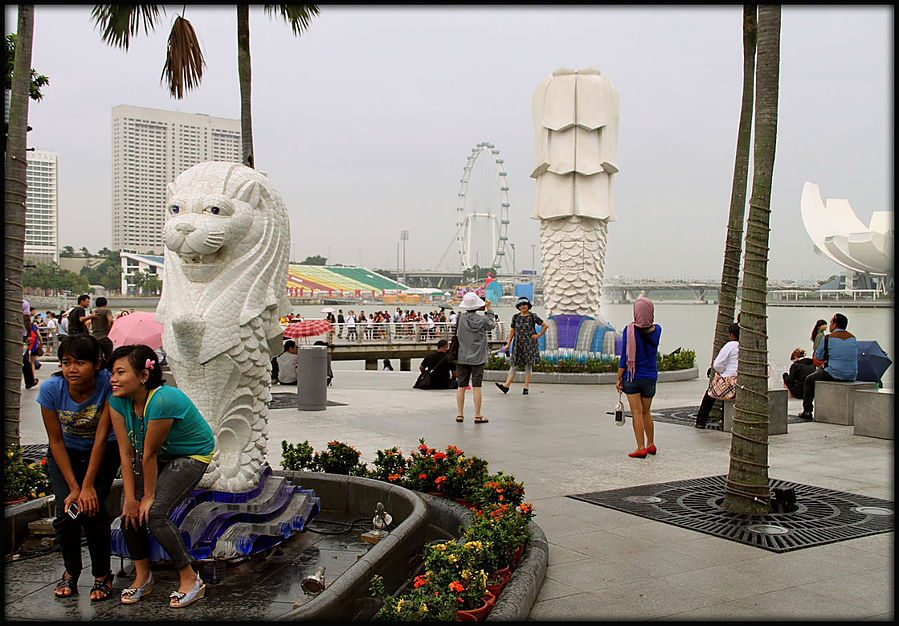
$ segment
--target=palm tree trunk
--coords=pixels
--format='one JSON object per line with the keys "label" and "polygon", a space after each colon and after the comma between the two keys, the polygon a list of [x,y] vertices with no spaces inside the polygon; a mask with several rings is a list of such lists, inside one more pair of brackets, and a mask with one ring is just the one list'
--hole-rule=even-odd
{"label": "palm tree trunk", "polygon": [[745,5],[743,11],[743,90],[733,177],[732,190],[718,308],[712,355],[716,355],[728,340],[728,328],[734,319],[742,249],[742,243],[751,138],[754,92],[757,21],[755,5]]}
{"label": "palm tree trunk", "polygon": [[[721,348],[729,339],[728,329],[734,318],[742,252],[742,243],[752,126],[757,28],[757,5],[743,5],[743,88],[730,205],[716,323],[713,338],[712,360],[716,357]],[[709,417],[714,421],[722,419],[720,403],[716,403]]]}
{"label": "palm tree trunk", "polygon": [[252,129],[251,102],[251,65],[249,35],[249,16],[248,5],[238,4],[237,11],[238,65],[241,109],[242,161],[242,164],[254,169],[254,159]]}
{"label": "palm tree trunk", "polygon": [[19,5],[18,10],[17,40],[15,51],[5,161],[5,271],[5,339],[4,343],[5,373],[5,445],[20,444],[20,419],[23,342],[22,284],[25,235],[26,167],[26,148],[34,17],[34,5]]}
{"label": "palm tree trunk", "polygon": [[753,186],[746,232],[746,251],[743,270],[738,385],[731,449],[731,457],[723,507],[731,511],[743,513],[770,513],[770,492],[768,472],[768,391],[766,315],[767,273],[771,186],[773,175],[777,129],[781,10],[779,5],[761,5],[758,10],[758,33]]}

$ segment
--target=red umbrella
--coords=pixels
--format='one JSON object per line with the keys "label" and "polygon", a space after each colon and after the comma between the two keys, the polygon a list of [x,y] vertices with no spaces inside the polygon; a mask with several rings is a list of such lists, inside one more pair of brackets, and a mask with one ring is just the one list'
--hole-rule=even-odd
{"label": "red umbrella", "polygon": [[283,336],[287,338],[299,338],[310,337],[330,333],[333,329],[330,323],[325,320],[315,319],[313,320],[304,320],[290,324],[284,331]]}
{"label": "red umbrella", "polygon": [[163,325],[155,320],[154,313],[136,311],[115,320],[107,337],[117,346],[136,344],[142,344],[154,349],[162,347],[162,337]]}

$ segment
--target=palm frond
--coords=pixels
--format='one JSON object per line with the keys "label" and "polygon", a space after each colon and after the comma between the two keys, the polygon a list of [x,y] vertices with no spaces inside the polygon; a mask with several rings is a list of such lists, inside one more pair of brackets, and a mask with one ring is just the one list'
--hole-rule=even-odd
{"label": "palm frond", "polygon": [[197,36],[190,22],[180,16],[176,16],[168,41],[166,61],[160,80],[168,86],[171,95],[179,99],[183,98],[184,92],[198,86],[202,78],[205,63]]}
{"label": "palm frond", "polygon": [[91,15],[94,24],[102,30],[101,39],[109,45],[129,49],[130,37],[137,34],[142,25],[145,34],[155,29],[160,9],[165,12],[163,5],[94,5]]}
{"label": "palm frond", "polygon": [[300,35],[303,31],[307,29],[312,18],[320,13],[317,5],[264,5],[265,12],[269,15],[276,13],[290,25],[292,30],[295,35]]}

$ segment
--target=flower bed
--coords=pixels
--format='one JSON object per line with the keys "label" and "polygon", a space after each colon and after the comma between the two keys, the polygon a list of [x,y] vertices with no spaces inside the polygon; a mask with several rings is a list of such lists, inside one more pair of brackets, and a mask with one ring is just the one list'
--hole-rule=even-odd
{"label": "flower bed", "polygon": [[[614,373],[618,371],[619,358],[606,357],[602,359],[577,357],[549,358],[544,357],[532,367],[534,372],[560,373]],[[695,366],[695,351],[680,348],[669,354],[657,354],[658,371],[672,371],[690,369]],[[504,356],[498,355],[490,355],[485,365],[485,370],[497,370],[504,371],[510,369],[510,360]]]}
{"label": "flower bed", "polygon": [[[372,578],[371,593],[382,605],[375,619],[393,621],[446,621],[482,619],[490,612],[498,594],[531,537],[528,525],[534,514],[532,505],[524,501],[524,487],[513,475],[502,472],[489,473],[487,461],[476,456],[466,457],[463,451],[452,444],[441,451],[429,446],[422,437],[418,445],[406,458],[397,447],[377,451],[372,470],[360,462],[345,463],[340,472],[330,472],[364,476],[435,496],[470,502],[473,519],[458,541],[446,541],[424,547],[421,572],[394,594],[389,593],[380,575]],[[283,459],[281,465],[286,470],[310,469],[324,472],[308,441],[293,446],[282,440]],[[329,442],[329,449],[355,449],[339,442]]]}
{"label": "flower bed", "polygon": [[38,463],[27,463],[23,460],[21,447],[12,443],[6,450],[4,473],[4,495],[6,504],[44,497],[52,491],[46,468],[46,458],[42,458]]}

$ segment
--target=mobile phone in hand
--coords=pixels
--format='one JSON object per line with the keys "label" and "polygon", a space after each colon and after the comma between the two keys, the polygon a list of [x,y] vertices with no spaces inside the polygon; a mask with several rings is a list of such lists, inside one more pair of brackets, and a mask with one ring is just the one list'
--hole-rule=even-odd
{"label": "mobile phone in hand", "polygon": [[77,518],[80,511],[77,502],[73,502],[69,504],[67,511],[68,515],[73,519]]}

